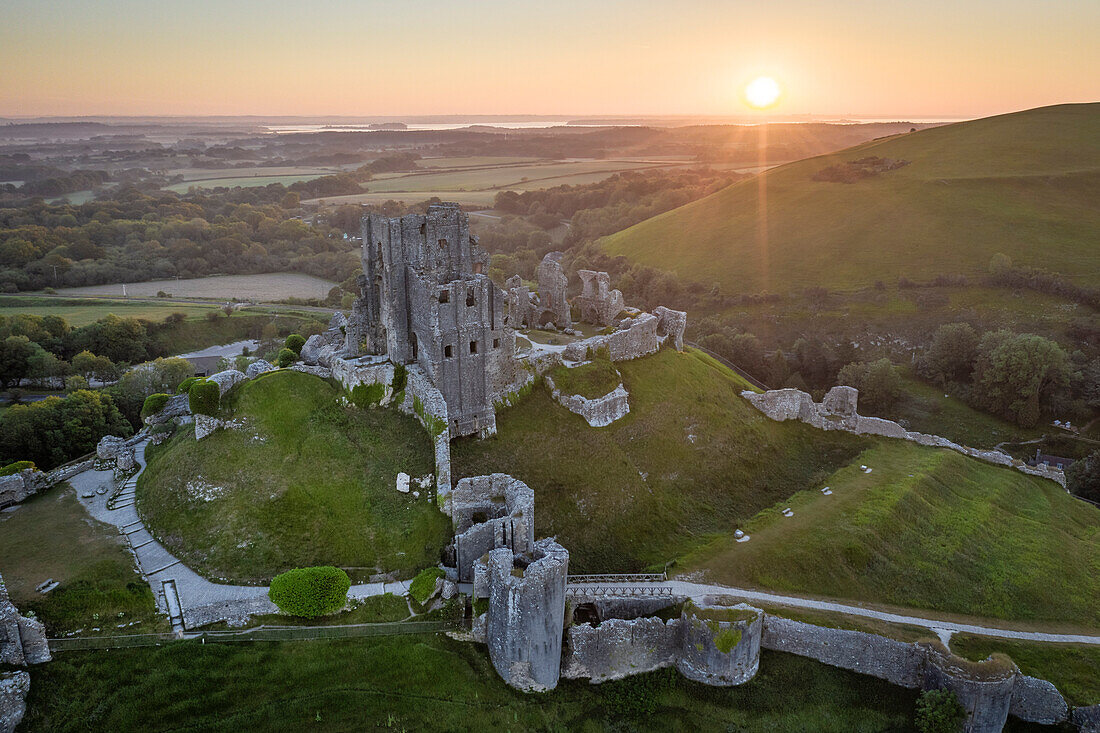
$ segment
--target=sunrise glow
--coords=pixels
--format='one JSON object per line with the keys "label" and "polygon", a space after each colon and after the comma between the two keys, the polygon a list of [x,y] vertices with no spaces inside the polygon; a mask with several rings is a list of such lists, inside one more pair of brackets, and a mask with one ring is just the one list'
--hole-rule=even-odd
{"label": "sunrise glow", "polygon": [[778,101],[781,91],[779,84],[771,77],[763,76],[755,79],[746,86],[744,93],[747,104],[757,109],[764,109],[772,106]]}

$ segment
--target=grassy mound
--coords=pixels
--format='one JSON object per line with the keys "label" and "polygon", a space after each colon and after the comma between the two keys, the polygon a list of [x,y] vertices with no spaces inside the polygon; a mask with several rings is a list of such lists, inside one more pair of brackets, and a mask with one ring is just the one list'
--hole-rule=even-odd
{"label": "grassy mound", "polygon": [[[685,560],[679,570],[704,570],[709,581],[992,618],[1052,622],[1065,626],[1100,627],[1100,510],[1074,499],[1054,483],[974,460],[951,451],[930,449],[899,441],[884,440],[857,460],[873,470],[869,475],[852,464],[825,480],[834,493],[828,497],[813,489],[761,513],[744,526],[752,541],[737,544],[727,535]],[[795,516],[782,517],[780,508],[790,505]]]}
{"label": "grassy mound", "polygon": [[164,445],[148,450],[149,465],[138,481],[138,508],[154,535],[187,564],[214,579],[261,582],[288,568],[330,564],[347,569],[354,581],[379,571],[411,571],[437,562],[449,532],[449,522],[431,503],[395,492],[396,474],[403,471],[415,476],[433,472],[431,441],[415,419],[390,410],[360,410],[337,405],[338,390],[323,379],[296,372],[273,372],[247,382],[225,397],[242,429],[218,431],[197,444],[191,431],[183,430]]}
{"label": "grassy mound", "polygon": [[602,397],[616,388],[620,382],[619,373],[610,361],[601,359],[596,359],[580,366],[568,368],[563,365],[556,366],[551,373],[551,377],[554,383],[564,395],[578,395],[590,399]]}
{"label": "grassy mound", "polygon": [[[984,274],[992,254],[1004,252],[1018,265],[1036,266],[1075,277],[1081,284],[1095,284],[1100,276],[1100,250],[1094,246],[1100,218],[1095,202],[1100,196],[1100,103],[1055,106],[939,127],[868,143],[847,150],[786,165],[603,239],[604,250],[658,268],[671,269],[689,281],[716,282],[728,292],[777,292],[813,286],[843,288],[899,278],[929,279],[943,273]],[[824,169],[870,156],[909,161],[908,165],[848,184],[814,181],[814,176]]]}
{"label": "grassy mound", "polygon": [[250,644],[175,643],[165,647],[67,653],[36,669],[22,731],[161,730],[177,727],[181,719],[196,730],[213,731],[344,731],[374,729],[463,731],[468,730],[698,730],[711,728],[778,733],[801,731],[834,732],[908,730],[917,693],[878,680],[782,653],[762,651],[760,674],[747,684],[730,688],[718,688],[687,681],[673,669],[595,686],[584,680],[563,680],[553,692],[529,696],[508,687],[494,671],[483,647],[439,636],[411,635],[379,638]]}
{"label": "grassy mound", "polygon": [[515,406],[497,413],[498,436],[486,440],[464,439],[452,443],[452,470],[456,478],[498,471],[508,473],[528,483],[536,493],[536,535],[555,535],[570,551],[570,569],[579,572],[617,572],[662,565],[736,523],[832,473],[870,443],[862,438],[838,432],[823,433],[798,423],[777,423],[766,418],[738,395],[749,385],[716,361],[694,350],[683,354],[665,350],[650,357],[616,364],[630,393],[631,414],[605,428],[594,428],[553,401],[545,389],[536,389]]}

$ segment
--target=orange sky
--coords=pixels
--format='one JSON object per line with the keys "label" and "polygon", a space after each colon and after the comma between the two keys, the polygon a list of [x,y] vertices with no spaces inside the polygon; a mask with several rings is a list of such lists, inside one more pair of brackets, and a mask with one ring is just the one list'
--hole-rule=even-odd
{"label": "orange sky", "polygon": [[305,115],[518,114],[746,114],[740,91],[756,74],[775,76],[785,91],[773,114],[896,116],[979,116],[1055,103],[1100,101],[1100,3],[1096,0],[925,0],[921,2],[886,0],[736,2],[620,2],[372,0],[259,1],[5,0],[0,5],[0,115],[216,114]]}

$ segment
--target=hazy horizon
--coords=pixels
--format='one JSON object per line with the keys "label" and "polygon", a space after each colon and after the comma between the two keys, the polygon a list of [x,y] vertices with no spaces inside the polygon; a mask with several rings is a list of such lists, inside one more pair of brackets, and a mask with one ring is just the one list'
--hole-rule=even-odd
{"label": "hazy horizon", "polygon": [[[475,5],[424,0],[396,5],[325,0],[304,9],[255,2],[173,4],[124,0],[106,6],[67,1],[49,3],[9,0],[0,29],[0,116],[236,116],[357,117],[447,115],[491,115],[648,116],[884,118],[971,118],[1060,103],[1100,100],[1100,45],[1093,42],[1100,20],[1100,3],[1077,0],[949,3],[945,0],[902,6],[858,1],[839,8],[808,0],[752,7],[702,1],[677,4],[605,2],[594,5],[572,1],[537,7],[495,0]],[[753,111],[741,96],[746,82],[761,75],[775,78],[783,93],[767,111]]]}

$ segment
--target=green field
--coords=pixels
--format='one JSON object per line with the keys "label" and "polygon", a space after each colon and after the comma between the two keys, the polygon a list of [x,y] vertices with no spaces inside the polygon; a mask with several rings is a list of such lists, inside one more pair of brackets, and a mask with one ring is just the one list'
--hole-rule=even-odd
{"label": "green field", "polygon": [[[929,279],[940,274],[982,275],[994,253],[1003,252],[1018,265],[1037,266],[1073,277],[1083,284],[1095,285],[1100,278],[1100,248],[1095,247],[1100,214],[1100,103],[1050,107],[932,128],[864,144],[845,151],[785,165],[601,240],[606,252],[675,272],[689,281],[718,282],[726,292],[777,292],[813,286],[847,288],[900,278]],[[813,181],[812,177],[822,169],[869,156],[906,160],[911,164],[850,184]]]}
{"label": "green field", "polygon": [[536,499],[536,535],[554,536],[570,550],[570,569],[577,572],[625,572],[660,566],[796,491],[808,488],[857,455],[870,442],[845,433],[819,431],[798,423],[780,423],[767,419],[738,395],[748,384],[700,351],[681,354],[665,349],[654,356],[616,364],[630,394],[630,414],[606,428],[590,428],[583,419],[555,403],[541,384],[515,406],[497,412],[497,436],[485,440],[461,439],[452,443],[452,471],[455,478],[499,471],[515,475],[533,488]]}
{"label": "green field", "polygon": [[[752,540],[740,544],[725,535],[681,562],[677,572],[703,571],[708,581],[984,618],[1044,622],[1044,631],[1055,627],[1100,629],[1100,510],[1071,497],[1055,483],[970,459],[952,451],[925,448],[907,442],[885,440],[819,484],[831,486],[832,496],[823,495],[815,487],[755,516],[742,527]],[[786,505],[795,511],[791,519],[780,515]],[[867,465],[873,472],[866,475],[858,466]]]}
{"label": "green field", "polygon": [[[0,513],[0,571],[12,600],[22,612],[32,611],[45,623],[50,636],[83,629],[87,633],[97,626],[105,633],[134,633],[160,631],[165,625],[156,612],[152,591],[136,571],[133,560],[121,536],[115,528],[92,519],[80,505],[68,484],[61,484],[18,505],[15,509]],[[35,587],[50,578],[62,584],[48,594],[37,594]],[[133,622],[141,622],[121,632],[115,627]]]}
{"label": "green field", "polygon": [[[392,410],[347,408],[337,405],[338,389],[314,376],[282,370],[246,382],[234,394],[233,418],[244,422],[244,429],[219,431],[197,444],[191,430],[184,428],[167,443],[150,451],[148,467],[138,481],[137,506],[149,529],[175,556],[211,579],[238,582],[266,582],[275,574],[297,566],[328,565],[345,566],[356,581],[381,572],[399,571],[406,574],[439,561],[439,551],[449,538],[450,521],[428,500],[396,492],[396,475],[403,471],[415,477],[434,472],[430,439],[415,419]],[[201,481],[218,489],[208,501],[187,490],[187,483]]]}
{"label": "green field", "polygon": [[417,162],[417,167],[427,169],[466,168],[530,164],[538,162],[538,159],[526,157],[490,156],[468,156],[470,157],[422,158]]}
{"label": "green field", "polygon": [[217,311],[217,306],[211,305],[120,301],[15,296],[0,298],[0,316],[10,317],[22,314],[43,316],[52,315],[63,317],[72,327],[80,327],[96,321],[112,313],[121,317],[130,317],[155,321],[160,321],[173,312],[181,312],[192,318],[198,318],[213,310]]}
{"label": "green field", "polygon": [[325,175],[330,175],[334,172],[281,175],[260,175],[229,177],[186,181],[163,187],[163,190],[172,191],[178,193],[186,193],[193,187],[209,189],[220,187],[245,187],[266,186],[272,184],[282,184],[286,186],[301,181],[309,181]]}
{"label": "green field", "polygon": [[[283,300],[289,298],[325,298],[335,283],[309,275],[298,273],[269,273],[252,275],[223,275],[189,279],[156,280],[125,284],[126,294],[133,297],[155,297],[161,290],[174,298],[212,298],[263,301]],[[103,285],[57,289],[59,295],[72,295],[121,296],[123,285],[119,284]]]}
{"label": "green field", "polygon": [[209,731],[358,731],[372,729],[463,731],[501,730],[660,731],[728,730],[761,732],[832,731],[839,733],[909,731],[917,692],[786,654],[762,651],[760,673],[746,685],[724,689],[690,682],[671,669],[602,685],[563,679],[556,690],[542,694],[524,694],[507,687],[493,669],[483,646],[424,635],[335,641],[215,644],[181,642],[158,648],[64,653],[51,663],[35,669],[22,731],[148,730],[187,729]]}
{"label": "green field", "polygon": [[1070,705],[1083,706],[1100,704],[1100,647],[1066,644],[1044,644],[1013,641],[957,633],[951,640],[951,650],[967,659],[978,661],[998,652],[1008,655],[1025,674],[1052,682],[1066,698]]}

